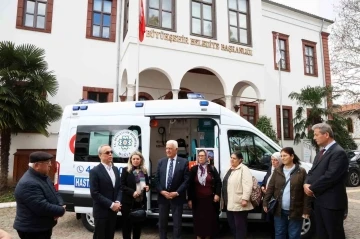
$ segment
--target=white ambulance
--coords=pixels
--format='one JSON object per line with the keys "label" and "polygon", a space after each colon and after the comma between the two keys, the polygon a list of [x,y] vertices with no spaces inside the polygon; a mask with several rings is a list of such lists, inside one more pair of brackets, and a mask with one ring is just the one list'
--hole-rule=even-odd
{"label": "white ambulance", "polygon": [[[120,169],[126,166],[130,154],[136,150],[141,151],[146,160],[145,164],[151,177],[151,190],[148,194],[147,217],[158,217],[157,193],[154,184],[154,177],[159,159],[165,156],[165,142],[170,139],[177,140],[179,144],[178,154],[194,162],[197,148],[206,148],[212,157],[212,162],[223,178],[230,166],[230,155],[235,150],[240,150],[244,157],[244,163],[250,168],[252,173],[260,183],[269,167],[271,154],[280,150],[280,147],[252,125],[237,114],[222,106],[202,99],[186,99],[184,100],[161,100],[134,102],[76,104],[65,107],[61,123],[57,151],[57,168],[55,176],[55,186],[64,199],[68,211],[76,212],[77,218],[81,218],[84,225],[89,231],[94,229],[94,220],[92,216],[92,201],[89,188],[89,170],[99,163],[97,151],[100,144],[110,144],[114,152],[114,165]],[[314,230],[310,220],[305,220],[303,226],[303,236],[306,237]],[[249,215],[249,220],[263,220],[260,208],[256,208]],[[184,206],[184,218],[191,218],[191,211]],[[226,218],[226,212],[220,212],[220,218]],[[309,165],[303,162],[302,166],[309,170]]]}

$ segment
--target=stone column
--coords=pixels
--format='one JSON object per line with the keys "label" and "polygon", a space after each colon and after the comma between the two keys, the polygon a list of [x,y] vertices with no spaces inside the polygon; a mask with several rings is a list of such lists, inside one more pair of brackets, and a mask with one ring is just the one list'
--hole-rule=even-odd
{"label": "stone column", "polygon": [[127,87],[127,101],[134,101],[135,87],[135,85],[133,84],[128,84]]}
{"label": "stone column", "polygon": [[233,111],[232,104],[232,95],[225,95],[225,100],[226,108],[227,108]]}
{"label": "stone column", "polygon": [[259,111],[259,117],[264,116],[265,116],[265,112],[264,105],[265,99],[258,99]]}
{"label": "stone column", "polygon": [[177,100],[178,99],[178,95],[180,90],[178,89],[172,89],[173,99],[173,100]]}

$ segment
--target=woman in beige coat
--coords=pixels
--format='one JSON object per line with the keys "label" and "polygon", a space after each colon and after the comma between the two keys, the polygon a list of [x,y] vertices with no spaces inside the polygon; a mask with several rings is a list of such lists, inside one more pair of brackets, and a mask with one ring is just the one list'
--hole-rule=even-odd
{"label": "woman in beige coat", "polygon": [[227,216],[228,222],[233,234],[235,239],[245,239],[247,232],[247,221],[248,211],[254,209],[250,201],[250,197],[252,190],[252,177],[251,173],[249,169],[246,165],[242,164],[243,158],[241,152],[234,152],[231,156],[230,162],[231,166],[229,170],[226,174],[223,180],[223,187],[222,191],[223,195],[224,205],[227,211]]}

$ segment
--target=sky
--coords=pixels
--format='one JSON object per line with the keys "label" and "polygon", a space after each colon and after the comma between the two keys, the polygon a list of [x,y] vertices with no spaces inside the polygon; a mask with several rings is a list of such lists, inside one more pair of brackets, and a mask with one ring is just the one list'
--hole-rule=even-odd
{"label": "sky", "polygon": [[335,7],[338,3],[339,5],[340,0],[272,0],[272,1],[292,7],[306,12],[326,18],[332,20],[336,19],[335,18],[334,5]]}

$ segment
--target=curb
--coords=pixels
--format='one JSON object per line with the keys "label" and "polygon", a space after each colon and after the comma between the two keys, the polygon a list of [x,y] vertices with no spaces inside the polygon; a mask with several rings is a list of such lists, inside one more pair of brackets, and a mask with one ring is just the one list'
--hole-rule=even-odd
{"label": "curb", "polygon": [[16,202],[8,202],[6,203],[0,203],[0,209],[3,208],[9,208],[16,207]]}

